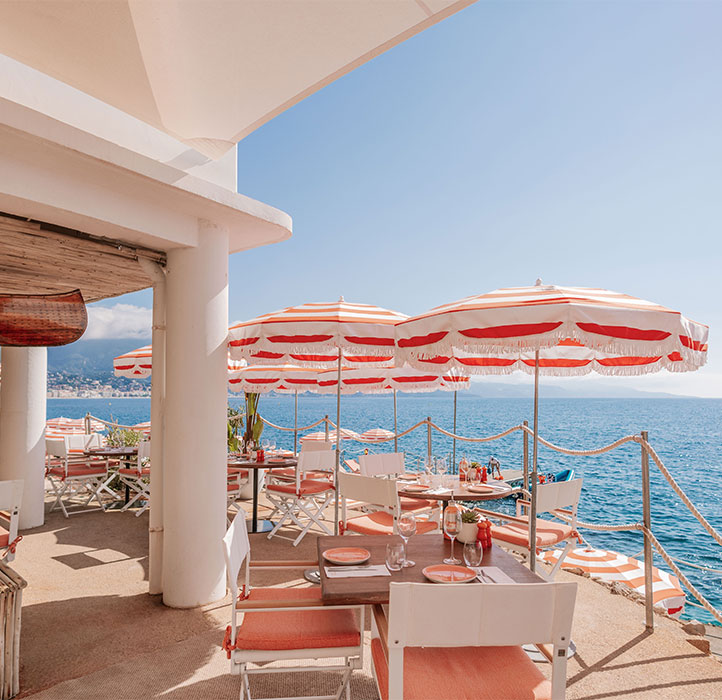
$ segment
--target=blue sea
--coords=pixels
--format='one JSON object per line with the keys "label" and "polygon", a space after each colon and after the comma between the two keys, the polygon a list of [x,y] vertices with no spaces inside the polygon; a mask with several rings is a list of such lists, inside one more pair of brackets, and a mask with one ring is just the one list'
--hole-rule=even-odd
{"label": "blue sea", "polygon": [[[718,532],[722,530],[722,400],[702,399],[586,399],[550,398],[540,400],[540,435],[553,443],[575,449],[590,449],[647,429],[648,438],[678,483]],[[585,480],[578,513],[581,520],[602,523],[627,523],[642,520],[640,447],[629,444],[598,457],[571,457],[540,447],[539,468],[543,474],[570,467]],[[670,555],[722,571],[722,550],[689,513],[650,460],[653,531]],[[474,437],[495,434],[532,417],[531,399],[493,399],[458,395],[457,434]],[[150,399],[48,399],[48,417],[81,417],[87,412],[100,418],[130,425],[150,418]],[[377,427],[393,429],[393,397],[355,395],[342,398],[342,426],[360,432]],[[428,416],[439,426],[451,431],[453,422],[453,395],[398,395],[398,424],[400,432]],[[457,443],[457,460],[463,455],[484,463],[494,454],[505,468],[522,468],[522,438],[520,432],[491,443]],[[583,532],[589,544],[636,556],[643,548],[641,532]],[[336,396],[301,395],[298,400],[299,426],[309,425],[327,414],[335,421]],[[293,396],[269,395],[261,398],[260,411],[270,422],[293,427],[294,411]],[[722,574],[682,567],[694,585],[698,587],[718,609],[722,609]],[[399,441],[399,449],[417,458],[426,453],[426,429],[420,429]],[[267,429],[262,437],[276,440],[277,446],[293,448],[293,433]],[[451,440],[435,432],[433,436],[433,454],[443,457],[451,452]],[[713,621],[706,611],[688,606],[684,617]],[[346,451],[350,456],[363,450],[357,443],[347,442]],[[514,504],[504,502],[498,507],[509,511]],[[241,400],[232,397],[231,404],[237,405]],[[657,556],[654,562],[666,568]]]}

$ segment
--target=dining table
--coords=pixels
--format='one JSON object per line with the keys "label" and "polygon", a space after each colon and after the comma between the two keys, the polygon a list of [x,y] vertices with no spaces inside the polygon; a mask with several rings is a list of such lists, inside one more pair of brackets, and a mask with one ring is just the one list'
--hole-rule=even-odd
{"label": "dining table", "polygon": [[227,464],[229,469],[239,468],[247,470],[253,474],[252,479],[252,514],[251,525],[249,529],[251,533],[265,532],[271,530],[273,526],[273,522],[266,520],[261,520],[259,530],[258,512],[259,470],[277,470],[288,469],[297,465],[297,459],[294,457],[274,457],[269,455],[262,461],[258,461],[247,457],[239,456],[230,457]]}
{"label": "dining table", "polygon": [[[328,578],[326,567],[343,568],[343,565],[330,564],[322,555],[327,550],[339,547],[360,547],[370,552],[369,565],[385,565],[387,544],[402,543],[402,537],[394,535],[320,536],[317,540],[317,550],[321,580],[321,598],[325,605],[368,605],[387,604],[389,600],[389,584],[395,582],[430,583],[423,573],[423,569],[434,564],[441,564],[450,551],[450,542],[446,541],[440,532],[413,536],[408,542],[408,556],[416,564],[382,576]],[[545,583],[544,579],[521,564],[517,559],[494,543],[490,548],[484,549],[480,566],[498,568],[515,583]],[[463,585],[476,585],[472,582]]]}
{"label": "dining table", "polygon": [[[111,465],[111,460],[119,462],[129,463],[133,461],[137,458],[138,452],[138,446],[106,446],[91,448],[84,450],[83,455],[87,457],[105,458],[109,468]],[[108,486],[117,474],[113,471],[99,489],[104,490],[108,492],[114,499],[118,498]],[[130,497],[129,488],[126,484],[124,504],[128,504]]]}

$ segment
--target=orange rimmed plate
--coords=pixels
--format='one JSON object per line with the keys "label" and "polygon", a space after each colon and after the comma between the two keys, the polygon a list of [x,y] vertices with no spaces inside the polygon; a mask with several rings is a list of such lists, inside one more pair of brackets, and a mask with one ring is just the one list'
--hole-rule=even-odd
{"label": "orange rimmed plate", "polygon": [[326,550],[323,553],[323,557],[328,561],[332,563],[344,565],[356,565],[361,564],[369,560],[370,556],[370,552],[364,548],[354,547],[339,547]]}
{"label": "orange rimmed plate", "polygon": [[288,460],[287,458],[280,457],[276,457],[274,458],[270,458],[265,461],[270,464],[286,464]]}
{"label": "orange rimmed plate", "polygon": [[409,483],[410,484],[405,484],[400,487],[400,490],[407,492],[424,493],[422,492],[428,491],[430,487],[428,485]]}
{"label": "orange rimmed plate", "polygon": [[500,490],[491,486],[483,485],[470,485],[465,487],[465,489],[473,493],[486,494],[493,493]]}
{"label": "orange rimmed plate", "polygon": [[428,566],[422,570],[423,575],[429,580],[435,583],[464,583],[472,581],[476,578],[477,574],[471,569],[467,567],[458,565],[439,564]]}
{"label": "orange rimmed plate", "polygon": [[418,474],[412,473],[404,473],[399,475],[398,474],[397,479],[401,481],[414,481],[418,478]]}

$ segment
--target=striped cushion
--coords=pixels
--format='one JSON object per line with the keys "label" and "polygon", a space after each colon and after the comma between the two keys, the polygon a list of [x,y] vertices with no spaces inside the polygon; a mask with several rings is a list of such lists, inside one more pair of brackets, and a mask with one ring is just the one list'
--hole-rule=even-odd
{"label": "striped cushion", "polygon": [[[389,535],[393,534],[393,516],[387,512],[379,511],[349,519],[345,522],[345,529],[354,532],[361,534],[376,535]],[[417,530],[416,534],[424,534],[436,529],[438,526],[436,522],[422,521],[417,521]]]}
{"label": "striped cushion", "polygon": [[[537,519],[536,542],[536,547],[546,547],[554,545],[570,537],[574,531],[571,527],[563,523]],[[491,526],[492,538],[524,547],[528,547],[528,525],[514,522],[508,522],[500,526]],[[528,523],[528,517],[522,516]]]}
{"label": "striped cushion", "polygon": [[[326,481],[320,481],[309,479],[300,481],[299,495],[307,495],[321,493],[321,492],[333,490],[333,485]],[[268,484],[265,488],[269,491],[280,493],[292,494],[296,494],[296,486],[294,482],[293,484]]]}

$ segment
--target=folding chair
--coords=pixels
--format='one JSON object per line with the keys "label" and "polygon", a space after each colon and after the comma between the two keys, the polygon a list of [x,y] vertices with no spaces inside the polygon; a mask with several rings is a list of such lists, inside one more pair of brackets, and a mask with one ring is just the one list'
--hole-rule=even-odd
{"label": "folding chair", "polygon": [[[576,530],[577,510],[583,479],[574,479],[569,481],[541,484],[537,485],[537,513],[562,514],[570,523],[559,520],[555,521],[536,518],[536,539],[534,556],[542,549],[558,546],[562,543],[566,543],[560,557],[548,573],[543,567],[536,568],[538,573],[549,580],[553,579],[565,558],[580,541]],[[502,525],[492,525],[491,529],[492,539],[505,548],[519,553],[525,557],[530,556],[531,524],[527,511],[531,505],[529,501],[519,499],[516,503],[516,517],[508,516],[494,512],[477,509],[486,515],[501,521]]]}
{"label": "folding chair", "polygon": [[[380,605],[374,606],[371,650],[375,678],[381,700],[421,700],[450,697],[492,700],[523,698],[531,700],[564,700],[566,684],[566,666],[577,587],[576,583],[487,584],[455,584],[395,583],[391,582],[387,620]],[[522,649],[524,643],[540,645],[540,651],[553,663],[551,684]],[[542,645],[553,643],[553,654]]]}
{"label": "folding chair", "polygon": [[17,545],[22,538],[18,533],[19,513],[22,501],[23,485],[23,480],[0,481],[0,517],[7,527],[0,526],[0,548],[5,549],[0,558],[0,562],[9,563],[14,560]]}
{"label": "folding chair", "polygon": [[[46,448],[48,455],[48,466],[46,474],[56,499],[49,510],[61,509],[65,517],[78,513],[106,509],[100,495],[108,474],[108,466],[106,461],[100,460],[93,461],[78,455],[74,457],[69,453],[68,444],[74,442],[69,439],[75,437],[85,438],[85,436],[68,436],[63,440],[46,440]],[[68,512],[68,506],[80,506],[85,509]],[[98,508],[87,508],[93,499],[98,502]],[[74,499],[81,499],[81,503],[73,503]]]}
{"label": "folding chair", "polygon": [[[359,457],[359,473],[366,476],[392,476],[397,477],[405,472],[405,457],[403,453],[386,453],[363,455]],[[434,500],[419,498],[400,497],[399,502],[402,511],[410,511],[416,515],[426,513],[431,514],[437,506]]]}
{"label": "folding chair", "polygon": [[331,535],[331,530],[322,522],[323,512],[335,495],[335,488],[332,482],[325,478],[319,479],[305,478],[305,473],[323,471],[332,475],[335,464],[335,452],[328,450],[301,452],[295,469],[295,482],[266,483],[266,496],[280,517],[268,536],[268,540],[277,535],[279,529],[290,521],[301,529],[300,533],[293,541],[293,545],[297,546],[314,524],[323,533]]}
{"label": "folding chair", "polygon": [[236,514],[242,512],[242,509],[238,502],[240,498],[243,487],[249,483],[250,479],[250,473],[248,469],[232,466],[227,466],[227,497],[226,518],[227,526],[230,526],[232,520],[228,516],[228,511],[232,509]]}
{"label": "folding chair", "polygon": [[140,499],[145,499],[145,502],[135,514],[137,518],[150,506],[150,464],[151,440],[143,440],[138,445],[137,463],[133,466],[118,469],[118,476],[122,484],[128,487],[130,491],[134,494],[121,509],[122,512],[126,511]]}
{"label": "folding chair", "polygon": [[[354,532],[360,534],[375,535],[398,534],[397,525],[401,510],[397,493],[396,479],[384,479],[341,472],[339,476],[339,491],[342,507],[342,518],[339,527],[341,533]],[[353,502],[363,502],[371,508],[371,512],[352,517],[347,517],[347,499]],[[424,534],[438,528],[438,523],[428,519],[419,519],[417,523],[417,534]]]}
{"label": "folding chair", "polygon": [[[290,561],[250,562],[250,547],[244,514],[238,514],[222,540],[232,601],[231,624],[227,627],[223,646],[231,663],[231,674],[241,674],[240,700],[251,700],[249,677],[253,674],[342,671],[340,682],[336,694],[327,696],[313,696],[313,700],[339,700],[345,694],[350,697],[348,686],[352,671],[363,666],[364,607],[351,605],[325,606],[321,599],[320,588],[252,588],[250,584],[250,568],[278,571],[293,568],[304,568],[317,565],[316,561]],[[277,661],[339,658],[343,658],[343,664],[271,668],[249,668],[250,663],[261,664]],[[241,567],[245,568],[243,585],[239,596],[238,579]]]}

